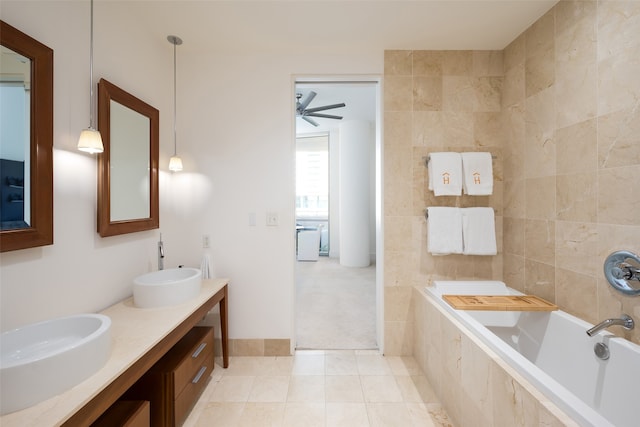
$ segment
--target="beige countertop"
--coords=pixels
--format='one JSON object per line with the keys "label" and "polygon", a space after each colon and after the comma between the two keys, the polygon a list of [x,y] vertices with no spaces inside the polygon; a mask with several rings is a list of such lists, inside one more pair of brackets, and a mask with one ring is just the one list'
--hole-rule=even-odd
{"label": "beige countertop", "polygon": [[132,297],[119,302],[101,312],[111,318],[111,354],[106,364],[98,371],[86,380],[63,393],[25,409],[0,417],[1,427],[48,426],[58,426],[62,424],[123,373],[227,284],[229,279],[204,279],[199,296],[176,306],[151,309],[142,309],[134,307]]}

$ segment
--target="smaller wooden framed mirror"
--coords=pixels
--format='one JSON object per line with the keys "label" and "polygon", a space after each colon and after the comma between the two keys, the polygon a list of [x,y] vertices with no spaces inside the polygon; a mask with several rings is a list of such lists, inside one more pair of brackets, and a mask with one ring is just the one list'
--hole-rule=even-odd
{"label": "smaller wooden framed mirror", "polygon": [[98,127],[103,139],[104,152],[98,155],[98,218],[97,225],[99,234],[104,237],[159,228],[158,166],[159,162],[159,111],[155,108],[102,78],[98,85]]}

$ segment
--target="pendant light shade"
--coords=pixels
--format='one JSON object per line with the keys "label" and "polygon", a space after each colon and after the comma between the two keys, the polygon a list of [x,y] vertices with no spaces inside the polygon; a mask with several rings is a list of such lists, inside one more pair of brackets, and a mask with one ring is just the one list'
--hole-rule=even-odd
{"label": "pendant light shade", "polygon": [[182,171],[183,167],[181,158],[176,155],[175,155],[170,158],[169,165],[169,170],[175,172]]}
{"label": "pendant light shade", "polygon": [[86,129],[81,132],[77,146],[78,150],[94,154],[98,153],[102,153],[104,150],[103,144],[100,132],[91,127]]}
{"label": "pendant light shade", "polygon": [[176,53],[176,46],[182,44],[182,40],[178,37],[173,35],[168,35],[167,39],[173,46],[174,54],[173,58],[174,68],[174,153],[169,162],[169,170],[173,172],[177,172],[182,171],[183,167],[181,158],[177,156],[177,142],[176,119]]}
{"label": "pendant light shade", "polygon": [[89,127],[83,130],[80,135],[77,146],[78,150],[94,154],[103,152],[104,148],[100,132],[95,129],[94,116],[94,107],[93,74],[93,0],[90,0],[90,74],[89,78],[90,92],[89,108],[90,114],[90,120]]}

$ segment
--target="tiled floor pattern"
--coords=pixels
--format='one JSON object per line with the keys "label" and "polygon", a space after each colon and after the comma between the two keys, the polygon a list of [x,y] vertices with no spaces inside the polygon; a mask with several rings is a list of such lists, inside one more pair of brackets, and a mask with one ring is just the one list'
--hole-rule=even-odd
{"label": "tiled floor pattern", "polygon": [[432,427],[452,426],[425,376],[412,357],[384,357],[373,351],[360,350],[350,351],[300,351],[290,357],[232,357],[226,370],[217,365],[209,384],[184,425],[188,427],[221,426],[291,426],[312,427],[316,426],[339,427],[378,426],[405,427],[409,426]]}

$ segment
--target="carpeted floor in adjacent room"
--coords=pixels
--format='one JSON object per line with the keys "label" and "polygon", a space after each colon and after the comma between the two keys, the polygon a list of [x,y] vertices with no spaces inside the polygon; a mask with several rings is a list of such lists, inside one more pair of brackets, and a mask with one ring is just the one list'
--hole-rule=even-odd
{"label": "carpeted floor in adjacent room", "polygon": [[296,349],[377,349],[375,322],[376,313],[375,264],[362,268],[344,267],[339,264],[339,260],[321,256],[318,261],[296,261]]}

